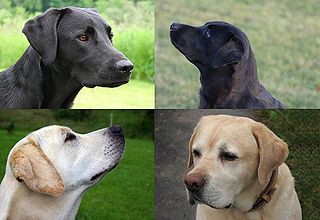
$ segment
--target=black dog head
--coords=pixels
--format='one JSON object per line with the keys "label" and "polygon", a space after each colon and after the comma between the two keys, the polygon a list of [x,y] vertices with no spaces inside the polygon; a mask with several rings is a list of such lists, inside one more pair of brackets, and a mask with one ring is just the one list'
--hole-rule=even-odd
{"label": "black dog head", "polygon": [[220,97],[222,93],[227,94],[230,90],[232,86],[232,78],[235,73],[237,73],[238,78],[245,78],[245,75],[250,71],[256,75],[256,68],[253,53],[250,47],[249,41],[245,34],[238,28],[230,24],[223,22],[209,22],[204,25],[199,27],[195,27],[183,24],[173,23],[170,28],[170,35],[173,45],[192,63],[201,71],[200,79],[202,87],[201,93],[210,98],[211,105]]}
{"label": "black dog head", "polygon": [[223,22],[209,22],[202,26],[198,27],[183,24],[173,23],[170,28],[170,33],[171,41],[178,50],[185,55],[187,59],[201,70],[205,69],[207,73],[208,69],[219,71],[219,68],[223,68],[229,66],[236,66],[241,60],[245,59],[245,52],[248,48],[249,42],[245,34],[238,28],[230,24]]}
{"label": "black dog head", "polygon": [[31,20],[26,23],[23,31],[32,47],[39,55],[43,63],[54,68],[59,72],[70,75],[75,78],[83,85],[89,87],[99,86],[112,87],[118,86],[129,81],[133,65],[130,60],[123,55],[123,54],[113,47],[111,28],[95,9],[85,9],[74,7],[68,7],[61,9],[51,9]]}

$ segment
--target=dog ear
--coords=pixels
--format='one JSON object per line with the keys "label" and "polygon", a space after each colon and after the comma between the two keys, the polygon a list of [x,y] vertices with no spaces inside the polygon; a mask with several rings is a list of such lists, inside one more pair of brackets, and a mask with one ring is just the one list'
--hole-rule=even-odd
{"label": "dog ear", "polygon": [[223,67],[231,64],[235,65],[239,63],[241,60],[244,52],[243,47],[241,40],[240,40],[234,36],[233,36],[218,50],[214,56],[212,63],[213,68]]}
{"label": "dog ear", "polygon": [[56,57],[57,49],[58,45],[57,32],[57,26],[63,15],[67,9],[55,9],[53,8],[48,10],[42,14],[27,22],[24,27],[22,32],[24,33],[33,49],[39,54],[42,60],[45,65],[49,65],[53,63]]}
{"label": "dog ear", "polygon": [[257,142],[259,150],[259,157],[258,176],[260,184],[264,184],[268,179],[268,178],[276,168],[280,166],[286,159],[288,155],[288,149],[287,144],[283,140],[278,137],[270,130],[266,126],[261,123],[256,122],[252,127],[252,132]]}
{"label": "dog ear", "polygon": [[188,149],[189,149],[188,163],[187,168],[190,168],[193,164],[193,158],[192,147],[194,139],[196,132],[196,128],[195,128],[193,133],[189,141]]}
{"label": "dog ear", "polygon": [[43,152],[40,148],[35,140],[29,138],[28,142],[22,144],[15,149],[10,156],[9,160],[12,171],[14,175],[19,182],[23,182],[33,191],[53,196],[60,196],[64,191],[64,184],[62,179],[58,172],[52,163]]}

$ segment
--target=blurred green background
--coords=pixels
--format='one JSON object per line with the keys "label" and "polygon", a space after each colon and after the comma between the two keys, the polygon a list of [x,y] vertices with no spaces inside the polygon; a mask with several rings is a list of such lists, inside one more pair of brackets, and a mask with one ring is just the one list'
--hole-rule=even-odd
{"label": "blurred green background", "polygon": [[51,7],[75,6],[97,8],[100,13],[112,27],[114,35],[113,39],[115,47],[124,53],[134,64],[132,79],[128,84],[113,89],[99,87],[92,89],[84,88],[77,97],[72,108],[131,108],[154,108],[154,7],[154,0],[0,0],[0,71],[4,70],[16,62],[25,51],[29,44],[22,32],[25,22]]}
{"label": "blurred green background", "polygon": [[85,133],[109,126],[112,119],[112,124],[121,125],[124,131],[126,146],[124,155],[116,169],[106,175],[102,181],[85,193],[76,220],[107,219],[153,219],[154,197],[154,155],[153,132],[154,110],[148,110],[52,110],[0,110],[0,182],[4,176],[7,157],[10,150],[17,142],[31,132],[41,127],[55,124],[67,126],[79,133]]}
{"label": "blurred green background", "polygon": [[257,61],[258,71],[261,83],[278,99],[290,108],[320,108],[320,64],[319,60],[320,42],[320,0],[284,0],[280,1],[274,0],[265,1],[261,0],[203,0],[199,1],[189,0],[156,0],[156,62],[155,66],[156,78],[156,108],[197,108],[199,101],[198,91],[200,86],[198,70],[171,44],[169,37],[169,27],[172,22],[179,22],[199,26],[208,21],[222,20],[236,25],[246,33],[249,39]]}
{"label": "blurred green background", "polygon": [[290,168],[295,180],[295,187],[302,208],[303,220],[315,220],[320,218],[320,208],[320,163],[320,110],[256,110],[252,112],[259,120],[265,124],[276,134],[288,144],[289,150],[289,155],[286,161],[286,163]]}

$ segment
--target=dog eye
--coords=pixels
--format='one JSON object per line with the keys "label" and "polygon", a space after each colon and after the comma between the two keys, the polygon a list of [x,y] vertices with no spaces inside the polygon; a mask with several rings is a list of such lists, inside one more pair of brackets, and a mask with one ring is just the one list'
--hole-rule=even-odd
{"label": "dog eye", "polygon": [[235,155],[231,153],[226,152],[222,152],[220,156],[221,160],[232,161],[236,160],[238,157]]}
{"label": "dog eye", "polygon": [[71,133],[67,133],[65,140],[65,142],[74,140],[75,138],[76,140],[76,136],[75,135]]}
{"label": "dog eye", "polygon": [[201,153],[197,150],[195,148],[192,152],[194,157],[201,157]]}
{"label": "dog eye", "polygon": [[78,36],[78,38],[81,42],[85,42],[89,40],[87,35],[85,34],[81,34],[83,35]]}

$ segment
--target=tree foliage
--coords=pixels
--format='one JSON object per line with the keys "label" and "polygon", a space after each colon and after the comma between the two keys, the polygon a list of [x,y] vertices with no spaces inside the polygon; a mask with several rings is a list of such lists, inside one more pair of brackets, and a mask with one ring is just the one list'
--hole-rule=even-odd
{"label": "tree foliage", "polygon": [[135,3],[133,4],[136,5],[143,1],[148,2],[154,2],[154,0],[0,0],[0,9],[12,9],[18,7],[23,7],[28,13],[42,12],[46,10],[51,7],[62,7],[67,6],[90,7],[96,7],[100,5],[122,8],[126,1],[130,1]]}

